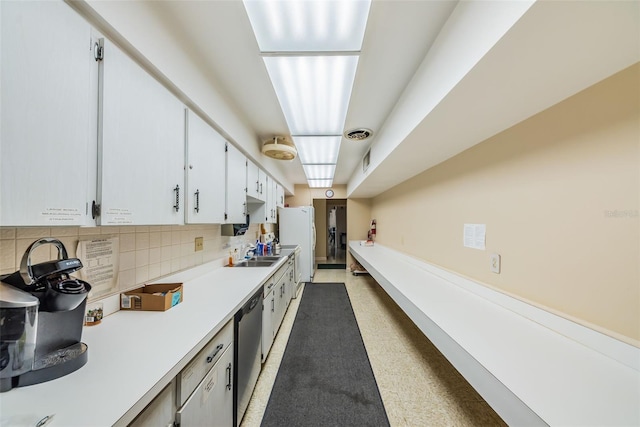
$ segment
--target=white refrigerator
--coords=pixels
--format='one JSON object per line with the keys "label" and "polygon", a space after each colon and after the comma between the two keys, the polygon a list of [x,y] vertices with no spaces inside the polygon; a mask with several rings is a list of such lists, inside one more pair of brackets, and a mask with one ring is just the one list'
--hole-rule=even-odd
{"label": "white refrigerator", "polygon": [[299,245],[301,249],[300,258],[300,264],[302,275],[301,282],[311,282],[315,272],[315,253],[316,237],[314,208],[310,206],[304,207],[291,207],[278,209],[279,219],[279,240],[282,245]]}

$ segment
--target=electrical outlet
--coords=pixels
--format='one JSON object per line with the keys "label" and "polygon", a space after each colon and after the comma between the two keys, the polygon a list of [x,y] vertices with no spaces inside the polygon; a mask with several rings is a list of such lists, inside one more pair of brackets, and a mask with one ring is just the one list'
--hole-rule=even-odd
{"label": "electrical outlet", "polygon": [[203,241],[203,237],[196,237],[195,240],[195,251],[202,251],[203,249],[204,244]]}
{"label": "electrical outlet", "polygon": [[499,254],[494,253],[490,255],[490,267],[491,271],[497,274],[500,274],[501,268],[501,258]]}

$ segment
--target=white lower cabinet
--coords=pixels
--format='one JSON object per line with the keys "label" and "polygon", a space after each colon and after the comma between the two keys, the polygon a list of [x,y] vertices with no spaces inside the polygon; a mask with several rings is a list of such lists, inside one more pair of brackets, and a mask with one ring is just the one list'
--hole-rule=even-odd
{"label": "white lower cabinet", "polygon": [[233,427],[233,321],[230,321],[192,360],[177,376],[177,404],[179,408],[175,416],[176,425],[185,426],[202,426]]}
{"label": "white lower cabinet", "polygon": [[262,362],[264,363],[267,357],[273,343],[274,337],[273,318],[275,309],[274,284],[271,279],[264,287],[263,310],[262,337]]}
{"label": "white lower cabinet", "polygon": [[292,296],[290,283],[292,264],[287,262],[271,277],[265,286],[264,290],[263,309],[262,362],[265,361],[271,348],[276,335],[282,323]]}
{"label": "white lower cabinet", "polygon": [[177,411],[175,420],[177,426],[192,427],[210,426],[215,427],[233,427],[233,345],[230,345],[224,352],[187,400],[181,408]]}
{"label": "white lower cabinet", "polygon": [[176,409],[176,398],[175,379],[157,395],[154,399],[134,420],[128,427],[162,427],[174,425],[174,417]]}

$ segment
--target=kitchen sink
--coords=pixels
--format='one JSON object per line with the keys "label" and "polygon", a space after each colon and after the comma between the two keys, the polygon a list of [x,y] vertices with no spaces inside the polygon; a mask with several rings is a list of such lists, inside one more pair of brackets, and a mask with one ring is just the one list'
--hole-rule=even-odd
{"label": "kitchen sink", "polygon": [[279,256],[254,256],[249,259],[252,261],[278,261],[283,257]]}
{"label": "kitchen sink", "polygon": [[235,267],[270,267],[276,264],[278,260],[264,260],[248,259],[250,260],[245,260],[237,262],[234,266]]}

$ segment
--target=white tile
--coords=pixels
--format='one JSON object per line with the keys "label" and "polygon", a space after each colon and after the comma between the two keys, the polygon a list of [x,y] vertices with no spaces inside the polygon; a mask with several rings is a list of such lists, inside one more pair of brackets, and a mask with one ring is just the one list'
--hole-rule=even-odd
{"label": "white tile", "polygon": [[142,285],[149,280],[149,268],[148,266],[144,266],[142,267],[137,267],[135,270],[135,280],[136,284]]}
{"label": "white tile", "polygon": [[79,233],[80,227],[56,227],[51,229],[51,236],[55,238],[74,236],[75,237],[79,236]]}
{"label": "white tile", "polygon": [[162,261],[162,249],[158,247],[156,248],[149,249],[149,264],[151,264],[158,263]]}
{"label": "white tile", "polygon": [[118,277],[118,286],[121,291],[127,289],[131,288],[136,285],[136,272],[134,268],[130,270],[120,271]]}
{"label": "white tile", "polygon": [[161,275],[164,276],[170,274],[172,270],[171,269],[171,261],[166,261],[162,260],[164,261],[161,264]]}
{"label": "white tile", "polygon": [[121,252],[135,251],[136,247],[136,234],[132,233],[128,233],[124,234],[121,233],[119,236],[119,248]]}
{"label": "white tile", "polygon": [[14,272],[18,270],[19,266],[16,262],[17,257],[16,254],[16,240],[13,239],[9,240],[0,240],[0,272],[3,274],[9,274]]}
{"label": "white tile", "polygon": [[172,232],[170,231],[165,231],[163,230],[161,234],[161,246],[171,246],[172,244]]}
{"label": "white tile", "polygon": [[120,265],[119,266],[119,271],[124,271],[134,269],[136,265],[136,255],[135,251],[120,253],[119,258]]}
{"label": "white tile", "polygon": [[149,251],[148,249],[144,249],[142,250],[137,250],[135,251],[136,267],[137,268],[148,266],[149,262]]}
{"label": "white tile", "polygon": [[162,246],[162,232],[159,231],[149,232],[149,247],[152,248],[158,248]]}
{"label": "white tile", "polygon": [[162,276],[161,269],[161,264],[159,263],[149,264],[148,271],[149,281],[152,281],[157,279],[161,277]]}
{"label": "white tile", "polygon": [[174,245],[179,245],[181,242],[181,232],[178,230],[172,230],[171,235],[171,244]]}
{"label": "white tile", "polygon": [[136,227],[134,226],[124,226],[120,227],[119,233],[122,234],[135,233],[136,231]]}
{"label": "white tile", "polygon": [[149,245],[150,237],[148,232],[136,232],[135,236],[136,244],[135,242],[136,248],[136,250],[149,249]]}
{"label": "white tile", "polygon": [[172,257],[172,246],[163,246],[161,249],[161,261],[170,261]]}
{"label": "white tile", "polygon": [[0,240],[7,240],[11,239],[12,240],[16,238],[16,228],[10,227],[0,227]]}
{"label": "white tile", "polygon": [[49,227],[18,227],[16,237],[18,239],[30,239],[33,241],[43,237],[47,237],[51,236]]}
{"label": "white tile", "polygon": [[79,227],[78,232],[78,236],[97,236],[101,234],[101,228],[99,227]]}

